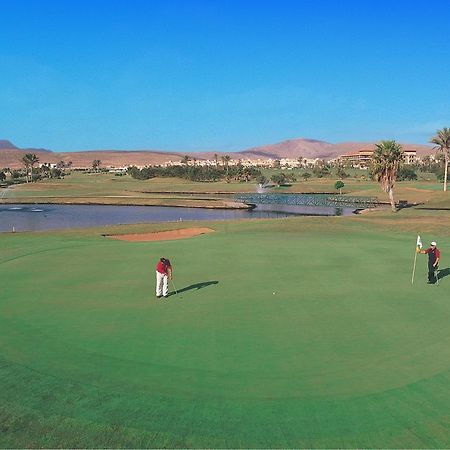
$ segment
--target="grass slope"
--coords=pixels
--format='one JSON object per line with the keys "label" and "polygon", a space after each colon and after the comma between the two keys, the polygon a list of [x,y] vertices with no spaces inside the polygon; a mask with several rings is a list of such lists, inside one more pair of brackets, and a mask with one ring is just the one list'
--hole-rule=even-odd
{"label": "grass slope", "polygon": [[[309,218],[212,224],[218,232],[186,240],[155,243],[131,243],[108,240],[91,231],[6,235],[0,235],[2,287],[0,306],[0,446],[5,447],[446,447],[450,446],[450,345],[448,288],[450,277],[443,278],[439,286],[425,285],[426,257],[419,257],[416,285],[411,286],[410,279],[416,228],[422,223],[434,224],[423,237],[426,241],[438,235],[441,248],[449,247],[448,220],[430,212],[419,218],[409,211],[393,225],[391,215],[368,218]],[[154,264],[162,254],[173,260],[179,294],[164,301],[154,299]],[[138,231],[145,225],[116,229]]]}

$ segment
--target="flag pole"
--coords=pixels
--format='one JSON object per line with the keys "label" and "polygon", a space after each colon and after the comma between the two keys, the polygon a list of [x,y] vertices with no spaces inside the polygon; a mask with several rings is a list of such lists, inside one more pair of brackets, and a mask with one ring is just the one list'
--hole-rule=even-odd
{"label": "flag pole", "polygon": [[415,273],[416,265],[417,256],[417,252],[415,252],[414,262],[412,276],[411,284],[415,283],[414,282]]}
{"label": "flag pole", "polygon": [[415,253],[413,269],[411,283],[412,285],[414,282],[414,278],[415,274],[417,255],[419,249],[419,252],[422,248],[422,242],[419,234],[417,237],[416,245],[416,249]]}

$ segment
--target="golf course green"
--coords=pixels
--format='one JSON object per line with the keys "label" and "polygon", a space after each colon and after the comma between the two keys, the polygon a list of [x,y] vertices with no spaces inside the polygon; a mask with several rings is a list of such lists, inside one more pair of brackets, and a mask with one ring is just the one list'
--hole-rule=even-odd
{"label": "golf course green", "polygon": [[[2,281],[0,307],[0,447],[260,447],[352,447],[450,447],[450,287],[448,218],[433,212],[404,211],[395,215],[385,212],[373,217],[301,218],[199,224],[215,229],[214,233],[181,240],[158,242],[126,242],[104,238],[105,229],[0,235],[0,272]],[[440,285],[426,285],[426,255],[418,255],[415,284],[410,284],[415,242],[418,232],[425,243],[435,238],[442,253]],[[155,265],[161,255],[171,259],[174,269],[174,280],[178,293],[165,300],[154,298]],[[107,228],[107,232],[138,232],[187,226],[181,223]]]}

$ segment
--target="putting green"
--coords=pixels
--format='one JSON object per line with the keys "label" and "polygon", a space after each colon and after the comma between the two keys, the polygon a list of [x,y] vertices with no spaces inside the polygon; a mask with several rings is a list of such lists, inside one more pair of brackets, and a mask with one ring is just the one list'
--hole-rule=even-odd
{"label": "putting green", "polygon": [[[1,237],[0,272],[3,280],[0,307],[0,422],[2,429],[0,444],[4,447],[325,447],[448,447],[450,443],[450,344],[448,288],[450,277],[443,278],[439,286],[425,285],[426,257],[418,258],[416,285],[410,283],[414,235],[382,231],[363,226],[342,228],[310,227],[311,221],[293,220],[214,225],[218,232],[180,241],[133,243],[108,240],[98,235],[61,233],[10,235]],[[154,298],[154,267],[158,258],[164,255],[173,261],[178,294],[161,301]],[[441,248],[450,243],[441,238]]]}

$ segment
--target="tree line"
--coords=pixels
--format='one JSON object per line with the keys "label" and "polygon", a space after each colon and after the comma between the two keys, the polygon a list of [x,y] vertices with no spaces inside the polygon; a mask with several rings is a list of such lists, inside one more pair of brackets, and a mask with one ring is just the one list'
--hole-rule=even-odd
{"label": "tree line", "polygon": [[230,182],[232,181],[247,182],[254,180],[261,175],[261,171],[257,168],[253,167],[245,167],[239,164],[231,167],[227,164],[223,166],[203,166],[182,164],[184,165],[170,166],[165,167],[157,166],[150,166],[140,169],[134,166],[128,168],[128,173],[132,178],[140,180],[146,180],[158,177],[176,177],[191,180],[189,181],[209,182],[220,181],[224,180]]}

